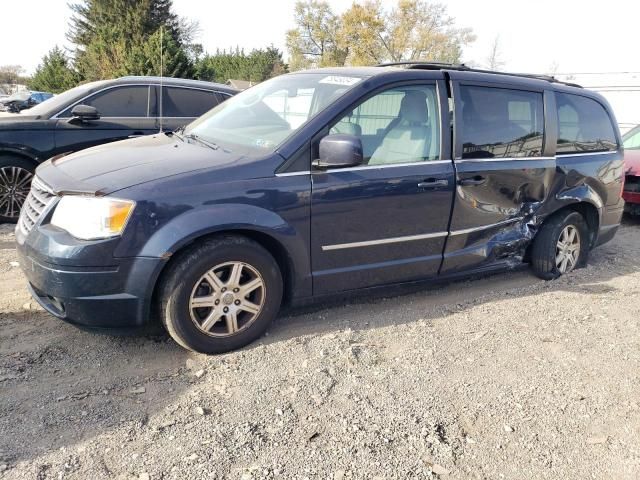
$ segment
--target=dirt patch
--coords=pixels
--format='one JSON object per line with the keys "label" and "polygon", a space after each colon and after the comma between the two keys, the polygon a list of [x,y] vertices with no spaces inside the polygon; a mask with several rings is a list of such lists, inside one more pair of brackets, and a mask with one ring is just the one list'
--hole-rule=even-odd
{"label": "dirt patch", "polygon": [[12,227],[0,228],[0,478],[143,479],[214,478],[358,479],[455,478],[490,479],[556,478],[571,479],[599,478],[636,479],[640,474],[640,221],[627,220],[614,241],[593,251],[590,266],[555,282],[541,282],[527,270],[424,289],[391,298],[361,299],[354,303],[294,312],[278,319],[265,338],[240,351],[211,358],[185,352],[164,336],[115,337],[86,333],[50,317],[30,301],[12,246]]}

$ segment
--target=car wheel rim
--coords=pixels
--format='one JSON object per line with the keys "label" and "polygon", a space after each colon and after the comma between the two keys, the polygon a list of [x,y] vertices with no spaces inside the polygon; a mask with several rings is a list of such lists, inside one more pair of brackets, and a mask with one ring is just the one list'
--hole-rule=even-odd
{"label": "car wheel rim", "polygon": [[580,254],[580,248],[581,244],[579,231],[574,225],[567,225],[562,231],[559,237],[556,247],[556,267],[561,274],[567,273],[573,270],[577,264]]}
{"label": "car wheel rim", "polygon": [[189,301],[189,309],[191,318],[197,328],[207,335],[215,337],[224,337],[233,335],[248,328],[257,319],[261,312],[265,301],[266,290],[263,278],[253,266],[243,262],[234,261],[218,265],[206,272],[196,283],[192,291]]}
{"label": "car wheel rim", "polygon": [[12,166],[9,166],[0,168],[0,216],[11,218],[17,218],[28,194],[33,174],[24,168]]}

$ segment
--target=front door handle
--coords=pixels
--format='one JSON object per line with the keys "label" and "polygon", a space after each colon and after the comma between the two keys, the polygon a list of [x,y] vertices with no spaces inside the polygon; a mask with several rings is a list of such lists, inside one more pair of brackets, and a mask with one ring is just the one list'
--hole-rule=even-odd
{"label": "front door handle", "polygon": [[460,179],[458,183],[461,186],[477,186],[485,184],[488,178],[478,175],[475,176],[470,178]]}
{"label": "front door handle", "polygon": [[425,189],[429,189],[443,187],[447,187],[449,184],[448,180],[444,179],[440,179],[430,178],[422,182],[418,183],[418,188]]}
{"label": "front door handle", "polygon": [[130,136],[129,134],[128,138],[138,138],[136,137],[144,136],[144,132],[140,131],[134,131]]}

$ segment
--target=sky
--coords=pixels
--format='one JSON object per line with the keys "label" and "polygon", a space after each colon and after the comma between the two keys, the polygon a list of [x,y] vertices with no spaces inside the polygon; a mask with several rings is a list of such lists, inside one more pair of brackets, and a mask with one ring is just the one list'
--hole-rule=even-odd
{"label": "sky", "polygon": [[[472,27],[478,39],[464,50],[463,60],[481,66],[485,63],[495,38],[499,38],[500,56],[504,71],[542,73],[637,72],[632,74],[597,77],[586,75],[575,77],[585,84],[618,81],[625,83],[631,80],[640,86],[640,57],[637,53],[638,41],[638,8],[629,0],[610,0],[598,3],[587,0],[539,0],[526,2],[515,0],[446,0],[448,11],[458,26]],[[238,46],[248,51],[273,44],[285,52],[285,32],[293,26],[293,7],[296,0],[174,0],[174,9],[178,14],[198,21],[202,30],[198,40],[208,52]],[[30,75],[43,57],[54,45],[69,46],[64,36],[71,13],[67,4],[70,0],[0,0],[0,65],[21,64]],[[336,13],[341,13],[352,4],[352,0],[328,0]],[[385,6],[392,7],[398,0],[381,0]],[[5,19],[24,19],[26,11],[28,20],[13,21]]]}
{"label": "sky", "polygon": [[[478,64],[485,62],[495,37],[499,36],[500,51],[505,70],[547,73],[555,63],[558,73],[572,72],[633,71],[640,72],[640,57],[637,53],[637,15],[630,11],[634,2],[626,0],[610,0],[594,8],[589,8],[589,2],[573,0],[541,0],[525,2],[514,0],[447,0],[446,5],[459,26],[472,27],[477,36],[476,42],[465,50],[463,59]],[[207,51],[239,46],[248,50],[272,44],[285,51],[285,31],[293,27],[293,6],[296,0],[253,0],[229,1],[174,0],[174,9],[178,14],[197,20],[202,28],[199,40]],[[28,21],[2,21],[0,32],[0,64],[21,64],[31,74],[44,54],[55,45],[67,45],[65,33],[70,15],[68,0],[0,0],[0,19],[23,18],[28,11]],[[352,0],[328,0],[335,12],[339,13],[351,6]],[[397,0],[383,0],[383,5],[392,6]]]}

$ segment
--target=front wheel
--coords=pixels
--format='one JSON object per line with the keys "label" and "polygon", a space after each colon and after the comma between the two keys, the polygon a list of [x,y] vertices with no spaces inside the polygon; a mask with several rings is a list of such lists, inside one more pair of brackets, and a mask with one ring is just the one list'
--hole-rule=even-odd
{"label": "front wheel", "polygon": [[546,280],[554,279],[586,264],[589,252],[589,229],[582,215],[576,212],[566,211],[554,215],[544,223],[534,240],[531,256],[531,263],[535,274],[539,277]]}
{"label": "front wheel", "polygon": [[30,187],[34,172],[34,165],[30,162],[24,159],[16,157],[8,157],[2,156],[0,159],[0,223],[16,223],[19,217],[20,211],[29,193]]}
{"label": "front wheel", "polygon": [[202,353],[221,353],[242,347],[260,337],[278,312],[282,297],[282,278],[277,262],[262,246],[244,237],[224,236],[204,242],[177,256],[164,277],[160,290],[160,315],[165,328],[174,340],[187,349]]}

